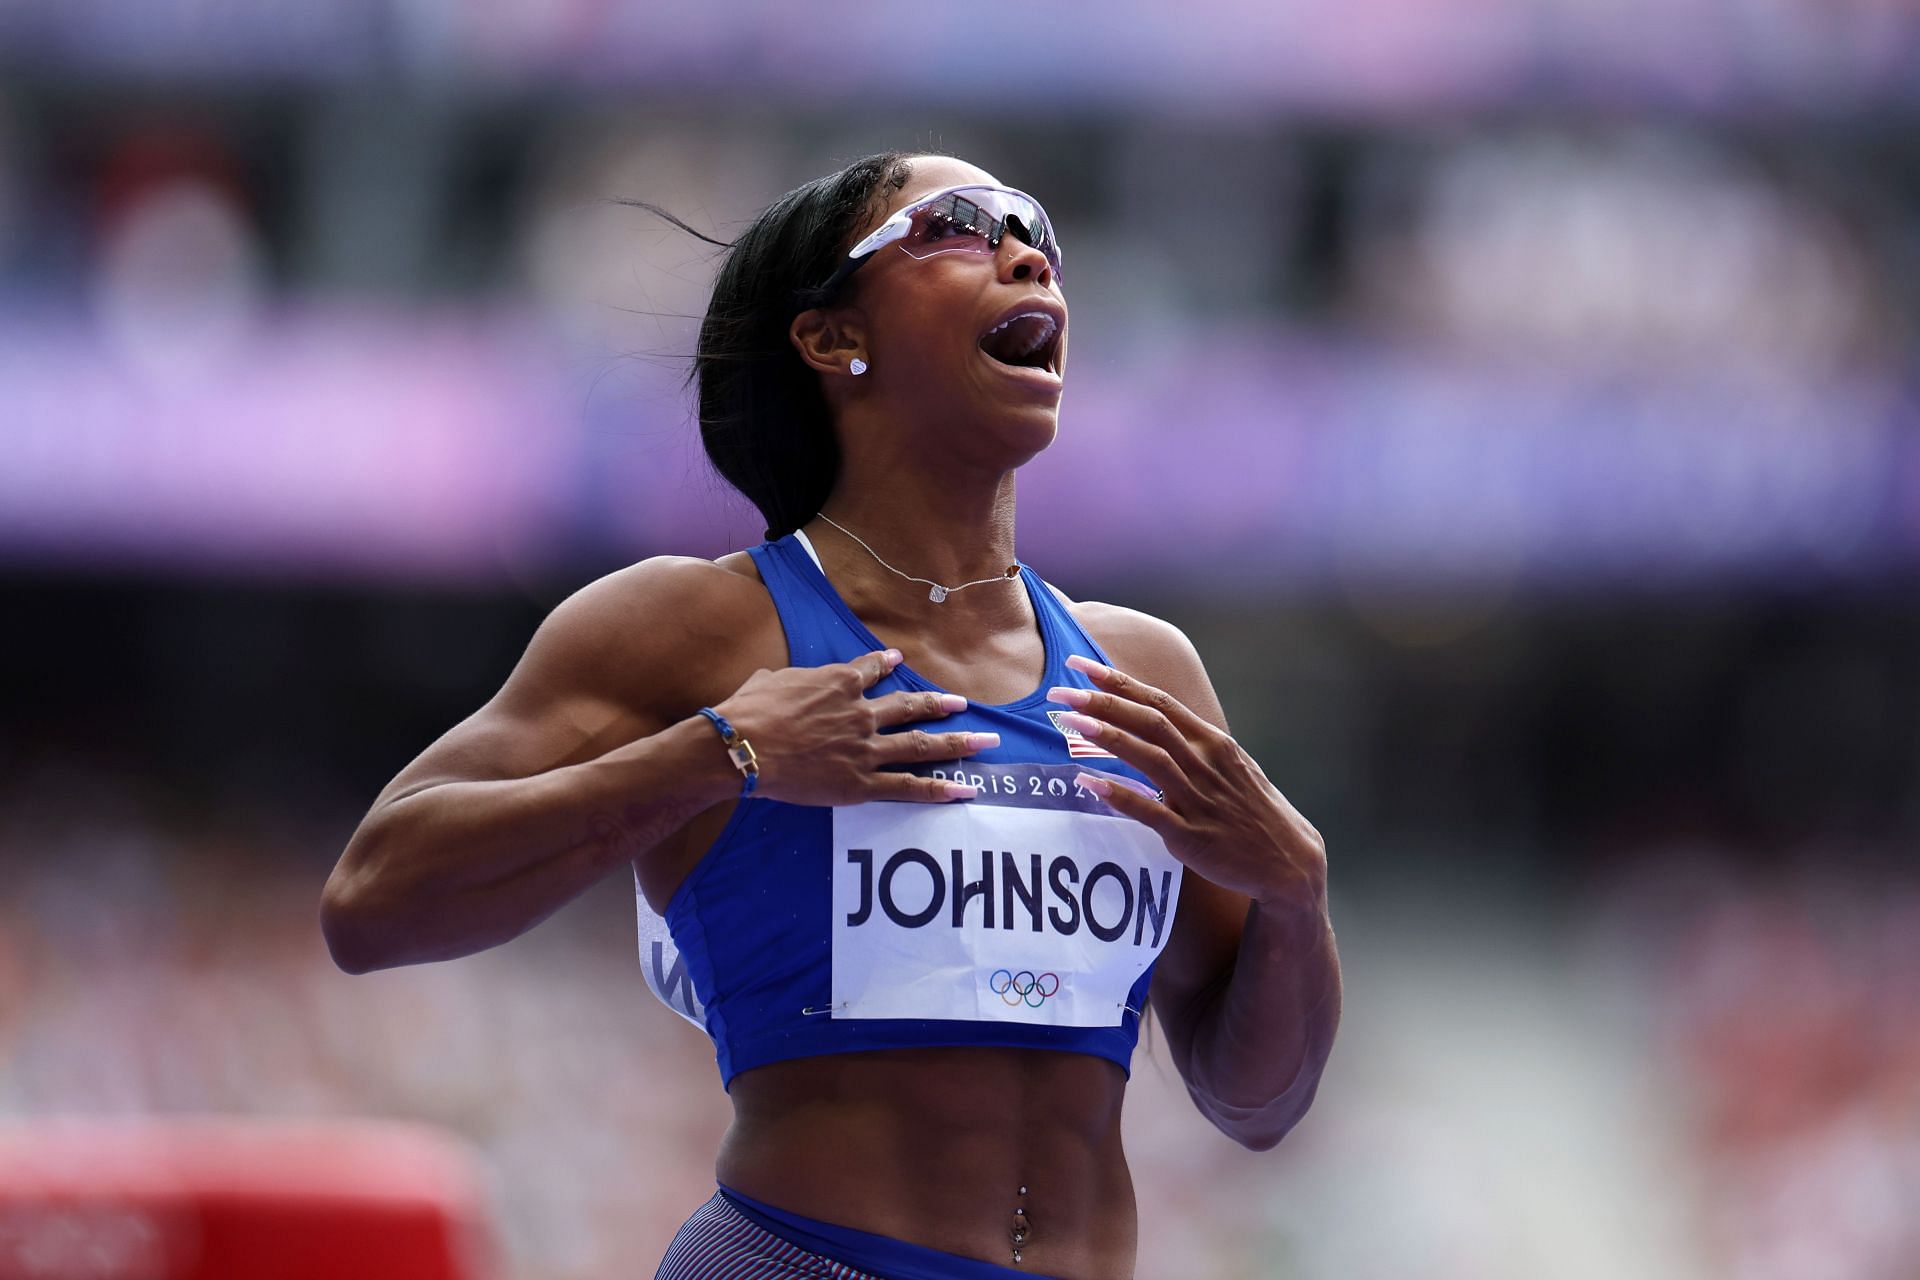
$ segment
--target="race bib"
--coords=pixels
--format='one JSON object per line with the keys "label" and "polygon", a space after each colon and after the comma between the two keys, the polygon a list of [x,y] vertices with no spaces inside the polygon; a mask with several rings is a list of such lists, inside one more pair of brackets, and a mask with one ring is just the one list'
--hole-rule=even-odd
{"label": "race bib", "polygon": [[1081,765],[963,763],[948,770],[928,770],[980,786],[976,798],[940,804],[882,800],[833,809],[832,1018],[949,1019],[1089,1027],[1122,1025],[1129,990],[1164,947],[1175,918],[1183,867],[1153,830],[1114,811],[1071,781]]}

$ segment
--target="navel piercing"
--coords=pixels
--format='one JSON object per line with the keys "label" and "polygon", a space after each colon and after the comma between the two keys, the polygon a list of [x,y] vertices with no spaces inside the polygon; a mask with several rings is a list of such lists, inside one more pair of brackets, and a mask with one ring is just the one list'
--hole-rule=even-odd
{"label": "navel piercing", "polygon": [[[1022,1259],[1021,1247],[1030,1233],[1031,1225],[1023,1205],[1018,1205],[1014,1212],[1015,1222],[1011,1232],[1012,1262],[1019,1263]],[[1018,1190],[1023,1198],[1027,1193],[1027,1187],[1023,1186]]]}
{"label": "navel piercing", "polygon": [[855,357],[850,363],[850,372],[856,376],[864,373],[869,367],[867,363],[863,360]]}

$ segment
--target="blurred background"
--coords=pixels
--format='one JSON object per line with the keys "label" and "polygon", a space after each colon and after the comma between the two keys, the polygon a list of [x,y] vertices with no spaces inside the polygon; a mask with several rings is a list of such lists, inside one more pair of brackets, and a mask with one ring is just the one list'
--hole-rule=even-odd
{"label": "blurred background", "polygon": [[0,860],[0,1116],[395,1116],[446,1126],[482,1152],[511,1276],[543,1280],[649,1275],[681,1221],[707,1197],[728,1108],[708,1042],[647,992],[635,953],[632,882],[616,876],[510,946],[455,962],[348,978],[330,965],[315,922],[321,884],[376,791],[415,754],[494,692],[549,608],[591,578],[656,553],[713,556],[760,540],[762,521],[705,468],[682,380],[718,251],[613,198],[646,198],[726,241],[783,192],[876,149],[939,147],[1039,196],[1059,228],[1074,335],[1058,443],[1021,473],[1020,557],[1071,594],[1142,607],[1184,627],[1207,662],[1237,736],[1329,841],[1346,1016],[1313,1112],[1276,1151],[1243,1151],[1192,1110],[1157,1032],[1136,1058],[1125,1123],[1141,1203],[1141,1278],[1894,1280],[1920,1275],[1920,9],[1912,0],[1375,0],[1327,14],[1293,0],[1047,7],[1002,19],[906,6],[382,0],[218,6],[126,0],[0,2]]}

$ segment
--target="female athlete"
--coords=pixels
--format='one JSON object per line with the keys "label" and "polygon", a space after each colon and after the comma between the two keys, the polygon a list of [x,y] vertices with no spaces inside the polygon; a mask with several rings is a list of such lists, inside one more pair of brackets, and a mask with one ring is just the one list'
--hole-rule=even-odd
{"label": "female athlete", "polygon": [[765,514],[766,541],[715,559],[655,556],[589,584],[553,610],[499,693],[394,777],[353,835],[324,891],[321,923],[336,963],[349,972],[458,957],[514,939],[615,868],[631,867],[643,913],[667,922],[674,1004],[711,1034],[735,1116],[717,1157],[715,1195],[682,1226],[656,1276],[1128,1280],[1136,1263],[1136,1208],[1119,1125],[1131,1054],[1149,998],[1193,1101],[1214,1126],[1252,1150],[1271,1149],[1309,1109],[1336,1032],[1341,990],[1322,839],[1234,740],[1197,653],[1176,626],[1119,605],[1071,601],[1015,558],[1015,471],[1054,440],[1069,338],[1059,248],[1039,203],[975,166],[939,153],[881,153],[788,193],[727,248],[695,356],[703,440],[716,468]]}

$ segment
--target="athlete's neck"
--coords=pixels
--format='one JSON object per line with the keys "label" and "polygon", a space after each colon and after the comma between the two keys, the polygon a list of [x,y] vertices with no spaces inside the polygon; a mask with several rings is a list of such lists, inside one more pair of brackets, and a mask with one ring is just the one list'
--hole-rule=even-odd
{"label": "athlete's neck", "polygon": [[[919,485],[901,476],[891,484],[849,484],[846,474],[824,504],[821,515],[801,526],[822,560],[822,569],[855,611],[915,623],[962,622],[978,626],[1017,625],[1030,620],[1029,602],[1019,578],[1004,579],[1007,566],[1016,563],[1013,472],[1006,472],[992,489]],[[929,599],[929,586],[908,579],[923,578],[950,588],[977,582],[937,603]]]}

